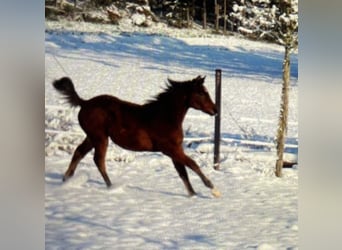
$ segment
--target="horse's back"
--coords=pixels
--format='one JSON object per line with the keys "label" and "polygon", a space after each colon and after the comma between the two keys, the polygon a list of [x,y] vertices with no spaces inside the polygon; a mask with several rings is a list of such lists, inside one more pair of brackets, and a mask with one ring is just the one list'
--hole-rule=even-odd
{"label": "horse's back", "polygon": [[82,128],[89,137],[95,139],[98,137],[110,137],[113,141],[113,142],[126,149],[138,151],[149,151],[153,150],[153,144],[145,125],[144,119],[142,119],[143,114],[141,105],[136,104],[121,100],[116,97],[108,95],[101,95],[88,100],[81,108],[79,115],[79,122]]}

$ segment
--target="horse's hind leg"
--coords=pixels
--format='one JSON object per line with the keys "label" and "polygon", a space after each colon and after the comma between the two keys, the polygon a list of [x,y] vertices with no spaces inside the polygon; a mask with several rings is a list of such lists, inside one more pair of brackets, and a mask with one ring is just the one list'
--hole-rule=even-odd
{"label": "horse's hind leg", "polygon": [[180,177],[184,183],[185,186],[189,194],[189,196],[192,196],[196,194],[189,180],[187,172],[184,165],[177,162],[173,160],[173,163]]}
{"label": "horse's hind leg", "polygon": [[65,181],[74,175],[75,170],[78,164],[81,160],[93,147],[92,143],[91,142],[88,137],[76,148],[71,161],[67,170],[64,175],[63,180],[64,181]]}
{"label": "horse's hind leg", "polygon": [[94,161],[103,178],[106,183],[107,187],[109,187],[112,185],[110,180],[106,172],[105,158],[108,144],[108,138],[106,137],[104,137],[100,139],[98,138],[94,146],[95,148]]}

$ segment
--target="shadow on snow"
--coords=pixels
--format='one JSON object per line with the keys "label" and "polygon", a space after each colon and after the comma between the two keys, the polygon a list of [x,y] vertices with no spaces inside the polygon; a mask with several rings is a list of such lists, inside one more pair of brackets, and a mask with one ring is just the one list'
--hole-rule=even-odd
{"label": "shadow on snow", "polygon": [[[274,138],[266,135],[262,135],[256,134],[250,136],[246,136],[241,134],[225,133],[221,133],[221,140],[220,144],[223,146],[239,147],[243,147],[258,151],[262,150],[263,151],[270,151],[271,149],[276,147],[276,143]],[[206,142],[207,143],[214,143],[213,139],[209,134],[205,133],[188,133],[187,136],[187,141],[184,146],[195,149],[202,143]],[[298,138],[288,137],[285,142],[285,153],[298,154]],[[204,139],[197,139],[202,138]]]}
{"label": "shadow on snow", "polygon": [[[109,63],[101,58],[103,54],[119,58],[142,58],[145,64],[136,66],[148,69],[152,69],[156,67],[150,64],[158,64],[158,69],[170,73],[168,68],[170,65],[175,66],[200,69],[204,71],[211,72],[216,68],[221,68],[225,74],[236,77],[251,78],[257,76],[261,78],[282,79],[282,71],[283,53],[275,51],[262,53],[243,50],[233,51],[221,46],[212,46],[190,45],[178,39],[164,36],[134,33],[134,34],[123,33],[119,35],[110,35],[102,33],[98,34],[99,39],[93,39],[88,37],[92,34],[64,32],[63,36],[57,35],[61,33],[47,32],[46,41],[53,43],[58,47],[56,48],[47,47],[45,52],[64,58],[74,58],[72,51],[84,50],[90,52],[96,53],[96,57],[79,58],[79,52],[77,55],[80,60],[92,60],[113,67],[119,67],[120,61],[113,63]],[[297,79],[298,77],[298,62],[297,55],[291,55],[291,77]],[[62,52],[69,49],[68,53]],[[62,48],[63,50],[57,48]]]}

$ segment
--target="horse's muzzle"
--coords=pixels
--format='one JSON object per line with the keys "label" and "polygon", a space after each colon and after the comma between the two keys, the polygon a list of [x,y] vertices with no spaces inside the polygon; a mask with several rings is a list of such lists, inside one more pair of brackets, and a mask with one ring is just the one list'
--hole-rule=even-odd
{"label": "horse's muzzle", "polygon": [[213,109],[208,112],[208,114],[212,116],[216,116],[218,113],[216,106],[214,106]]}

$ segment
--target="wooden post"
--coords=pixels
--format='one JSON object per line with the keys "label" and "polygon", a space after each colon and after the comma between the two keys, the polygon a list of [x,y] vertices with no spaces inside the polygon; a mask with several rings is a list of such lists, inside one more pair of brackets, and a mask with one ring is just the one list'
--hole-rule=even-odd
{"label": "wooden post", "polygon": [[220,130],[221,110],[221,77],[222,73],[221,69],[216,69],[215,74],[215,93],[216,91],[215,98],[215,103],[217,110],[217,114],[215,117],[215,121],[214,150],[214,169],[217,170],[220,168],[220,164],[219,166],[220,160],[219,152],[220,148]]}

